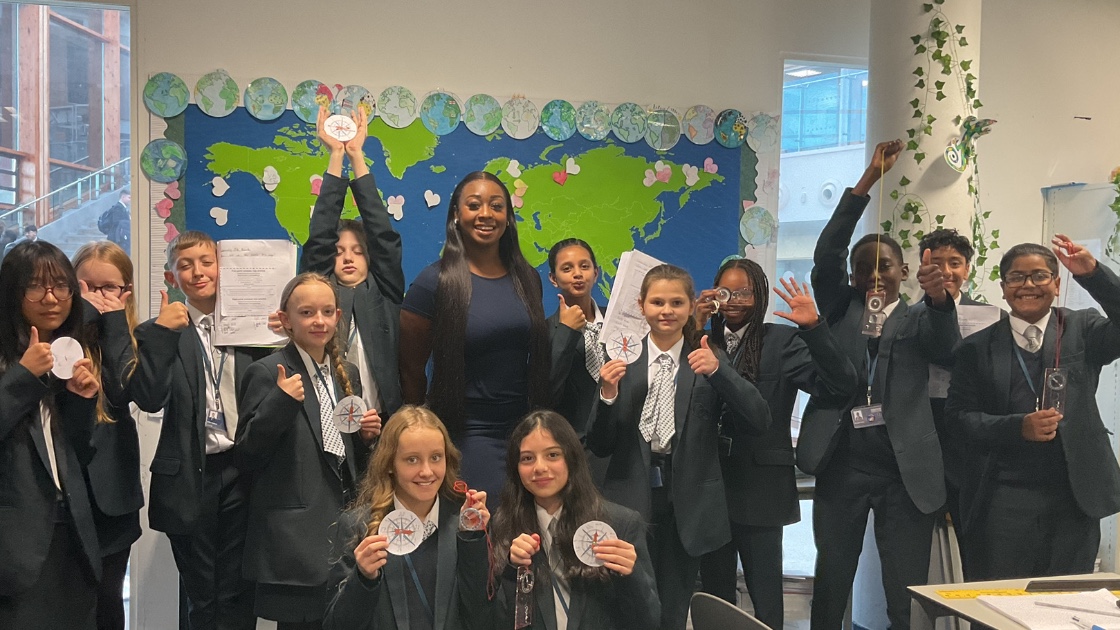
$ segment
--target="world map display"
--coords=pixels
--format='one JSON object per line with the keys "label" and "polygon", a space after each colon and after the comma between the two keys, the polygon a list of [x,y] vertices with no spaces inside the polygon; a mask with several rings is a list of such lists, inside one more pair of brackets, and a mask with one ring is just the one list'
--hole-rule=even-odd
{"label": "world map display", "polygon": [[[633,248],[690,270],[699,286],[707,286],[720,263],[730,255],[742,254],[740,220],[745,200],[754,201],[757,158],[749,145],[730,150],[715,143],[702,146],[680,141],[669,151],[656,151],[644,141],[626,145],[611,138],[592,142],[577,134],[560,143],[539,130],[526,140],[513,139],[499,130],[488,136],[476,135],[463,125],[440,137],[419,122],[397,130],[378,117],[371,122],[365,150],[372,174],[403,238],[405,276],[409,281],[439,256],[444,238],[448,199],[458,181],[470,171],[485,170],[495,173],[515,195],[514,209],[523,254],[543,275],[546,313],[556,309],[556,291],[548,281],[547,252],[554,242],[573,236],[591,243],[603,272],[595,289],[600,305],[604,303],[621,254]],[[242,106],[225,118],[210,117],[191,104],[183,116],[169,121],[165,136],[185,146],[187,161],[180,211],[173,211],[169,221],[178,229],[200,229],[219,239],[290,239],[300,244],[306,241],[316,179],[322,175],[328,160],[313,127],[289,111],[270,123],[252,119]],[[273,167],[281,180],[265,188],[265,168]],[[347,198],[344,217],[358,216],[351,197]],[[214,208],[225,209],[226,224],[216,224]],[[216,177],[229,187],[216,197]],[[439,204],[429,208],[425,198],[439,194]],[[751,236],[757,238],[759,217],[753,217]]]}

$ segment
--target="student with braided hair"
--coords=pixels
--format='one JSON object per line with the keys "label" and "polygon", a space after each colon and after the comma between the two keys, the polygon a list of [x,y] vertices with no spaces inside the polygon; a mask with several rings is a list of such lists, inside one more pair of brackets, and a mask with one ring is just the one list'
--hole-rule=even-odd
{"label": "student with braided hair", "polygon": [[[763,323],[769,304],[769,286],[765,272],[755,261],[734,258],[721,265],[711,288],[703,291],[695,312],[698,323],[710,320],[712,345],[726,352],[739,374],[755,385],[768,404],[773,422],[761,436],[736,435],[732,422],[722,422],[720,459],[725,483],[732,541],[701,559],[702,590],[736,604],[736,553],[741,560],[756,617],[774,629],[783,626],[782,561],[782,527],[800,520],[790,420],[798,391],[837,399],[840,405],[853,394],[857,381],[856,373],[815,308],[807,287],[782,278],[783,289],[773,289],[789,305],[789,312],[774,313],[798,326]],[[720,288],[730,294],[730,300],[717,303],[715,298]]]}
{"label": "student with braided hair", "polygon": [[[361,384],[356,367],[340,360],[336,332],[340,315],[338,294],[329,280],[315,273],[302,273],[287,284],[281,296],[280,321],[291,341],[276,353],[249,366],[237,398],[242,416],[235,436],[241,468],[252,474],[244,565],[244,576],[256,583],[255,615],[277,621],[279,630],[321,628],[325,611],[325,590],[328,579],[329,530],[342,508],[354,498],[356,481],[361,473],[359,466],[360,433],[342,435],[333,422],[333,409],[344,396],[361,395]],[[380,422],[366,423],[365,432],[380,434]]]}

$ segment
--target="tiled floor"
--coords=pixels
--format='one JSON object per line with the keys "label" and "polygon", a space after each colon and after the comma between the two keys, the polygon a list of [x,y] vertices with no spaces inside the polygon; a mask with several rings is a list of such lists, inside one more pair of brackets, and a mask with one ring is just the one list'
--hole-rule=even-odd
{"label": "tiled floor", "polygon": [[[784,630],[809,630],[809,616],[812,586],[812,580],[805,578],[786,578],[784,582],[784,623]],[[741,574],[739,584],[740,607],[748,612],[753,612],[749,596],[746,591]],[[691,622],[687,629],[692,630]]]}

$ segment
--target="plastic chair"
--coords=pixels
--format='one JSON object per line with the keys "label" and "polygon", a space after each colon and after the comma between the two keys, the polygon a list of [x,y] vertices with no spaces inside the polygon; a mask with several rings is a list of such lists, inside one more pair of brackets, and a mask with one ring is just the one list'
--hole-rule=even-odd
{"label": "plastic chair", "polygon": [[692,596],[690,609],[692,626],[693,630],[773,630],[766,625],[748,613],[722,599],[703,592],[697,592]]}

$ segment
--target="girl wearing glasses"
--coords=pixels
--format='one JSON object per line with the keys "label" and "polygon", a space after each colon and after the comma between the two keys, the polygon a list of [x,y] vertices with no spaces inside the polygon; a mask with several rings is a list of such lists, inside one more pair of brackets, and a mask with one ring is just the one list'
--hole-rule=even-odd
{"label": "girl wearing glasses", "polygon": [[[697,309],[698,318],[711,318],[711,342],[728,354],[738,373],[755,385],[768,404],[773,422],[762,435],[749,437],[735,434],[731,422],[721,422],[720,460],[725,482],[732,541],[701,559],[701,573],[704,591],[736,604],[736,553],[740,558],[756,617],[771,628],[783,627],[782,559],[782,527],[800,520],[790,421],[798,390],[814,395],[836,397],[840,404],[855,392],[857,378],[853,367],[838,347],[825,322],[819,318],[807,286],[781,278],[783,289],[773,289],[788,304],[789,312],[774,312],[798,327],[764,323],[769,303],[769,287],[765,272],[754,260],[734,259],[724,263],[715,276],[713,289],[703,291]],[[712,299],[720,289],[731,298],[716,309]]]}
{"label": "girl wearing glasses", "polygon": [[39,241],[19,244],[3,259],[0,275],[0,480],[0,559],[0,628],[95,628],[96,585],[101,573],[101,559],[93,517],[82,474],[82,465],[89,462],[91,432],[97,417],[97,397],[100,386],[99,370],[89,357],[74,362],[71,377],[64,380],[50,374],[55,362],[49,342],[62,337],[76,337],[88,351],[91,346],[82,325],[83,311],[74,305],[79,284],[69,260],[56,246]]}
{"label": "girl wearing glasses", "polygon": [[74,256],[73,263],[84,299],[101,313],[98,323],[100,347],[104,364],[102,398],[112,422],[97,423],[91,439],[95,454],[86,469],[90,499],[102,554],[102,578],[98,591],[97,617],[99,629],[123,629],[125,623],[122,589],[131,546],[141,535],[139,512],[144,500],[140,477],[140,455],[137,428],[130,410],[132,399],[129,386],[136,363],[136,343],[132,333],[137,323],[137,310],[132,292],[133,264],[121,246],[109,241],[97,241],[82,246]]}

